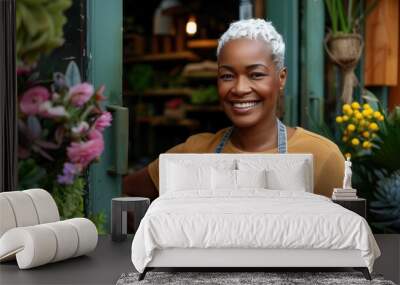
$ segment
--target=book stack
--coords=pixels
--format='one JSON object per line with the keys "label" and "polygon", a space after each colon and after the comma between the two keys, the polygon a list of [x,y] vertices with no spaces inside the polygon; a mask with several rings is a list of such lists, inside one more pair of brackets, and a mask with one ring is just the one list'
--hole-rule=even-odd
{"label": "book stack", "polygon": [[357,195],[357,190],[352,188],[350,189],[334,188],[333,194],[332,195],[332,199],[337,200],[353,200],[358,198]]}

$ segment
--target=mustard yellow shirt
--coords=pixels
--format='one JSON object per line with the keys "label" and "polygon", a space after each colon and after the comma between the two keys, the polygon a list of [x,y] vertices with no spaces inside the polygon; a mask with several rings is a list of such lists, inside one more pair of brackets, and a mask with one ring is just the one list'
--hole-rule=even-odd
{"label": "mustard yellow shirt", "polygon": [[[313,154],[314,177],[314,193],[326,196],[330,198],[334,187],[342,187],[344,171],[344,158],[336,144],[326,138],[297,126],[293,135],[288,140],[288,153],[309,153]],[[216,147],[220,141],[226,129],[222,129],[216,133],[202,133],[191,136],[184,142],[169,149],[166,153],[214,153]],[[148,165],[149,174],[157,189],[159,188],[159,169],[158,158]],[[222,153],[246,153],[234,146],[229,139],[225,146]],[[277,153],[277,147],[261,153]]]}

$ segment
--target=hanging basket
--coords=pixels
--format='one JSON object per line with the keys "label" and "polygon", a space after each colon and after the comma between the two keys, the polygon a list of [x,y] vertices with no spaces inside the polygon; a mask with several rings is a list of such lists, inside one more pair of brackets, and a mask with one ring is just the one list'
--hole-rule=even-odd
{"label": "hanging basket", "polygon": [[349,103],[352,101],[353,89],[358,83],[358,81],[354,73],[355,68],[360,59],[362,52],[364,43],[361,35],[357,34],[353,34],[341,35],[333,37],[332,34],[328,34],[324,39],[324,43],[325,49],[332,61],[338,65],[341,69],[343,76],[343,83],[342,98],[345,103]]}

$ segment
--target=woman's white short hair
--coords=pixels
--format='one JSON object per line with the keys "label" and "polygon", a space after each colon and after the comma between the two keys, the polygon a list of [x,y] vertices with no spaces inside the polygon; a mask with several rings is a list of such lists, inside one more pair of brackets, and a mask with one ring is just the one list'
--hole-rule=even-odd
{"label": "woman's white short hair", "polygon": [[262,40],[267,44],[271,51],[273,61],[274,61],[279,71],[284,67],[284,61],[285,45],[281,35],[275,29],[271,22],[268,22],[262,19],[247,19],[245,20],[241,20],[231,23],[228,29],[220,38],[218,42],[217,53],[217,57],[219,57],[220,52],[224,45],[231,40],[243,38]]}

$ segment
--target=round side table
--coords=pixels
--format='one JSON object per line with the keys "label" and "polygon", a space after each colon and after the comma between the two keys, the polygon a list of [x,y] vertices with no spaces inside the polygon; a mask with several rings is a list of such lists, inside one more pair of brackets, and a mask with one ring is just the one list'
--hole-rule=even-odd
{"label": "round side table", "polygon": [[150,204],[150,199],[142,197],[119,197],[117,198],[113,198],[111,202],[112,215],[111,216],[111,235],[113,241],[124,241],[127,236],[127,212],[132,212],[134,219],[134,233],[135,233]]}

